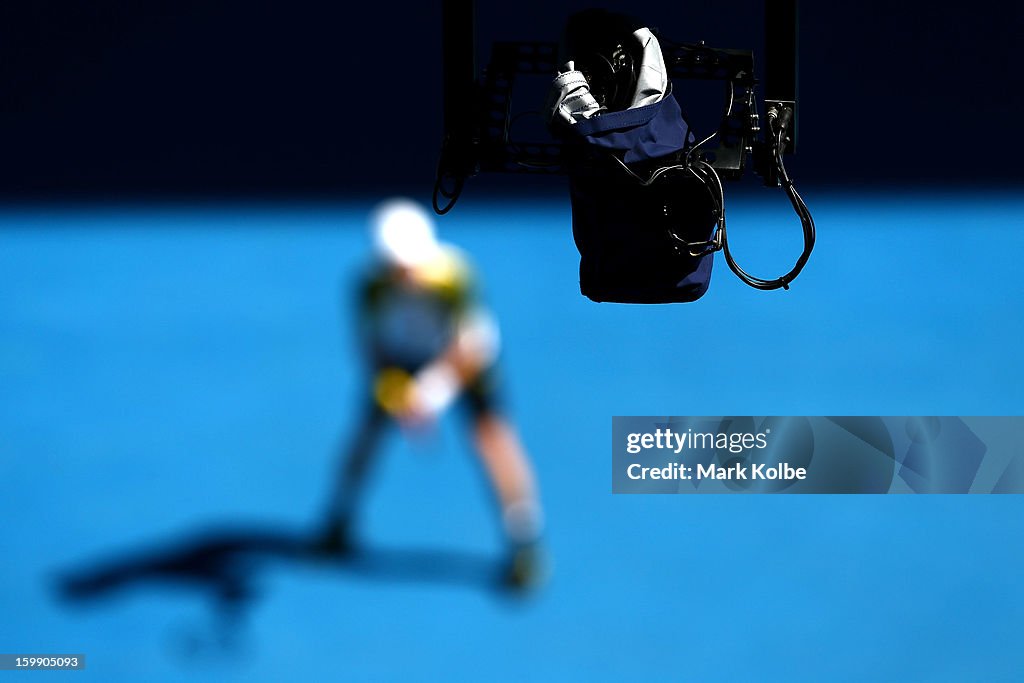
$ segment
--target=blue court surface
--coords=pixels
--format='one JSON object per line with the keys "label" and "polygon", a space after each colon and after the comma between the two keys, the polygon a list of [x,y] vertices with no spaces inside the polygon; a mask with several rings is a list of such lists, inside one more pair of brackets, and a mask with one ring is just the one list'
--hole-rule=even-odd
{"label": "blue court surface", "polygon": [[[1024,619],[1024,497],[1011,496],[612,496],[610,476],[611,415],[1019,415],[1024,413],[1024,201],[1010,194],[805,194],[820,233],[816,253],[790,292],[760,293],[740,283],[718,259],[710,293],[698,303],[647,307],[592,303],[579,295],[568,202],[491,201],[469,193],[440,224],[441,235],[469,251],[484,276],[486,298],[502,323],[505,399],[539,471],[553,571],[547,586],[524,600],[493,590],[490,579],[502,545],[492,501],[456,413],[424,442],[388,441],[360,529],[369,554],[362,563],[317,561],[290,553],[287,541],[311,532],[326,500],[342,440],[355,427],[364,378],[355,354],[350,285],[369,252],[363,223],[370,204],[24,207],[0,211],[0,488],[4,559],[0,566],[0,652],[86,654],[86,671],[30,674],[33,680],[114,681],[450,680],[1019,681],[1024,664],[1019,628]],[[765,278],[785,271],[800,249],[799,225],[780,192],[729,200],[730,235],[738,261]],[[83,596],[61,592],[66,580],[103,567],[121,568]]]}

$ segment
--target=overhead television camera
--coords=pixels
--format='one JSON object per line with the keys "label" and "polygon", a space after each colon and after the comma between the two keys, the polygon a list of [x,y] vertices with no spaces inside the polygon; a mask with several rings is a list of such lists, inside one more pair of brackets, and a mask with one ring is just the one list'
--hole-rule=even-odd
{"label": "overhead television camera", "polygon": [[[433,196],[435,211],[444,215],[456,204],[468,177],[481,172],[568,174],[572,205],[574,238],[580,254],[580,291],[594,301],[653,303],[694,301],[708,290],[714,253],[720,250],[732,271],[750,286],[764,290],[787,289],[806,264],[816,239],[813,219],[784,167],[783,158],[795,150],[797,139],[797,0],[765,0],[766,89],[764,127],[758,109],[753,52],[673,42],[626,15],[591,9],[569,17],[563,44],[539,42],[498,42],[493,45],[491,60],[481,76],[477,76],[474,0],[444,0],[444,139]],[[803,251],[789,272],[773,280],[750,276],[734,260],[728,242],[723,181],[741,178],[749,167],[769,186],[782,188],[803,225]],[[524,142],[511,137],[512,93],[517,74],[546,75],[553,79],[546,114],[552,136],[543,142]],[[718,129],[698,142],[672,92],[672,81],[686,79],[722,81],[727,92]]]}

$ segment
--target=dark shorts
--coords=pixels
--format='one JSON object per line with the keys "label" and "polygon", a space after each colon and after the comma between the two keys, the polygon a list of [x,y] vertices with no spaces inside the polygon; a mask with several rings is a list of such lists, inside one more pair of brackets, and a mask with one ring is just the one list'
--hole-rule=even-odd
{"label": "dark shorts", "polygon": [[459,401],[468,408],[474,417],[478,417],[496,412],[500,409],[499,394],[499,379],[496,365],[492,365],[479,373],[477,377],[464,388]]}

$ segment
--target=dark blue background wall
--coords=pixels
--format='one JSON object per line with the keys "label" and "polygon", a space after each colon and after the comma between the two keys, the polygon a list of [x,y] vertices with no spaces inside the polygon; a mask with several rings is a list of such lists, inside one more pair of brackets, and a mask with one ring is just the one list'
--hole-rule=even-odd
{"label": "dark blue background wall", "polygon": [[[7,3],[0,13],[0,193],[9,197],[56,194],[208,193],[302,193],[359,194],[370,189],[430,186],[440,139],[440,0],[420,3],[366,3],[355,9],[345,3],[207,1],[85,3],[38,0]],[[927,184],[1014,184],[1020,180],[1020,61],[1016,46],[1024,10],[989,0],[958,6],[914,0],[899,2],[870,1],[857,3],[803,3],[801,10],[801,149],[792,166],[803,183],[851,185],[897,181]],[[761,49],[762,5],[758,0],[699,2],[646,2],[629,8],[667,35],[685,41],[704,39],[714,46]],[[511,3],[478,2],[481,62],[492,39],[557,39],[567,12],[591,3],[530,1]],[[374,98],[374,85],[383,81],[401,94]]]}

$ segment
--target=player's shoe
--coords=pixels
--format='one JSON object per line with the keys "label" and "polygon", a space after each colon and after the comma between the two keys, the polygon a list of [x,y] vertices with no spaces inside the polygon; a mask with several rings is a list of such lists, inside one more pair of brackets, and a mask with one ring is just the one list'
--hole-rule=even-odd
{"label": "player's shoe", "polygon": [[546,558],[538,543],[532,543],[514,548],[510,556],[503,575],[503,582],[506,587],[518,591],[527,591],[537,588],[546,581],[549,573]]}

